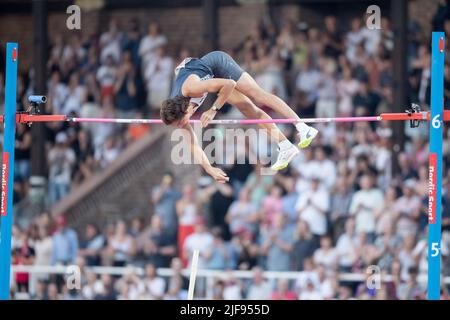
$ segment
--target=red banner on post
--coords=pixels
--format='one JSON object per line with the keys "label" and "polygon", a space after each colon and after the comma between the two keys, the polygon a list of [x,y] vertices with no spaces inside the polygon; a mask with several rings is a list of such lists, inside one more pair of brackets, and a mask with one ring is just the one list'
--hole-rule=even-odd
{"label": "red banner on post", "polygon": [[433,153],[430,153],[429,158],[429,187],[428,194],[429,198],[428,205],[428,220],[429,224],[433,224],[436,223],[436,178],[437,154]]}
{"label": "red banner on post", "polygon": [[6,216],[7,214],[7,205],[8,187],[8,183],[9,161],[9,153],[4,151],[3,155],[2,168],[1,190],[1,197],[0,212],[1,216]]}

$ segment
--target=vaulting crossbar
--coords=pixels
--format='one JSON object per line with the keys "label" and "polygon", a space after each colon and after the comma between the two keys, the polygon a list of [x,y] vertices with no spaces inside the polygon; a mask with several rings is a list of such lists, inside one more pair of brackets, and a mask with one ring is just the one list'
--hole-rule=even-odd
{"label": "vaulting crossbar", "polygon": [[[323,118],[304,118],[300,120],[294,119],[216,119],[209,122],[211,124],[230,124],[249,125],[269,123],[281,124],[296,123],[300,122],[309,123],[348,122],[365,122],[388,121],[430,121],[431,111],[422,111],[424,112],[412,113],[407,112],[403,113],[383,113],[377,116],[345,117]],[[16,123],[25,123],[30,124],[34,122],[51,122],[106,123],[129,124],[163,124],[162,119],[138,119],[116,118],[92,118],[72,117],[64,115],[43,115],[22,113],[16,115]],[[443,120],[450,121],[450,110],[445,110]],[[193,124],[201,123],[201,120],[191,119],[189,122]],[[0,122],[4,122],[4,116],[0,116]]]}

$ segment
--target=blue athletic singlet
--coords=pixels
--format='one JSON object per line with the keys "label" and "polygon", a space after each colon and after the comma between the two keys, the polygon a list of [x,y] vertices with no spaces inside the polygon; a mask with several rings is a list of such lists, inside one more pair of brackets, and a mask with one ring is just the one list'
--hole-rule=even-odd
{"label": "blue athletic singlet", "polygon": [[[186,58],[176,67],[175,72],[176,77],[170,96],[172,98],[178,95],[182,95],[182,86],[186,79],[192,74],[196,74],[202,80],[210,79],[215,77],[218,78],[232,79],[238,81],[244,71],[227,53],[220,51],[213,51],[200,58]],[[191,98],[191,102],[199,106],[203,103],[207,96],[206,91],[202,97]]]}
{"label": "blue athletic singlet", "polygon": [[[175,72],[176,77],[171,93],[170,97],[172,98],[178,95],[182,95],[182,88],[183,84],[188,77],[192,74],[196,74],[202,80],[210,79],[214,77],[212,70],[200,59],[196,58],[185,58],[182,63],[176,67]],[[191,102],[192,102],[198,105],[202,104],[207,95],[207,92],[201,97],[191,98]]]}

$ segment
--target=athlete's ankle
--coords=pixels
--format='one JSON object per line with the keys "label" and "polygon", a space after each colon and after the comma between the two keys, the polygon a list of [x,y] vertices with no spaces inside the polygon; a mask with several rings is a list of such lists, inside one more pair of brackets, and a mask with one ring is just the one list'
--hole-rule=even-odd
{"label": "athlete's ankle", "polygon": [[285,150],[291,148],[293,146],[295,146],[287,139],[284,140],[279,142],[278,145],[279,149],[281,150]]}
{"label": "athlete's ankle", "polygon": [[299,122],[295,124],[295,126],[298,132],[302,133],[303,132],[309,129],[309,127],[306,123],[302,122]]}

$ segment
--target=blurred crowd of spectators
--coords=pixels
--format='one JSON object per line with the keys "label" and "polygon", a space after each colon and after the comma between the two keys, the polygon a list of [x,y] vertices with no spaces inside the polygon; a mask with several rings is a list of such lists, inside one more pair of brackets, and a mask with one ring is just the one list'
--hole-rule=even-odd
{"label": "blurred crowd of spectators", "polygon": [[[103,226],[87,225],[84,234],[78,234],[66,226],[63,216],[54,221],[46,214],[42,214],[29,230],[13,229],[13,256],[15,264],[58,265],[78,264],[83,270],[87,266],[136,266],[145,268],[145,276],[139,276],[130,268],[124,276],[119,277],[83,272],[82,289],[71,292],[56,278],[45,275],[39,276],[34,299],[182,299],[186,298],[187,280],[180,272],[188,266],[194,249],[200,249],[199,269],[226,270],[224,278],[214,281],[213,299],[425,299],[426,287],[417,279],[427,273],[428,147],[426,124],[414,130],[406,128],[407,141],[403,152],[393,153],[393,132],[388,122],[347,124],[335,123],[317,124],[320,134],[312,146],[302,151],[289,168],[275,176],[261,174],[262,164],[235,164],[223,166],[230,178],[230,184],[217,184],[205,178],[180,186],[169,172],[150,193],[152,208],[149,223],[136,219]],[[388,18],[382,17],[380,29],[368,30],[363,19],[356,17],[347,23],[328,15],[321,29],[290,21],[279,28],[261,23],[255,24],[244,41],[234,48],[224,48],[251,74],[262,87],[288,101],[301,117],[365,116],[392,111],[392,67],[393,33]],[[54,39],[48,65],[50,71],[48,112],[103,117],[136,117],[153,114],[170,90],[174,66],[190,52],[182,50],[176,59],[166,56],[164,49],[168,40],[154,23],[150,24],[146,34],[141,34],[135,20],[121,30],[113,19],[108,30],[99,37],[84,38],[75,34],[68,43],[59,38]],[[99,125],[50,124],[48,128],[50,134],[49,159],[50,202],[54,203],[69,191],[71,183],[79,183],[113,160],[130,139],[136,138],[130,128]],[[426,104],[429,98],[430,59],[429,40],[420,38],[417,24],[409,32],[408,68],[411,101]],[[450,212],[448,156],[444,156],[443,202],[442,276],[450,276]],[[365,282],[341,281],[339,273],[364,273],[374,264],[393,278],[378,289],[367,288]],[[29,131],[24,127],[18,127],[17,143],[20,181],[25,181],[29,174]],[[267,281],[262,271],[298,271],[298,279]],[[29,274],[16,273],[17,292],[26,291],[29,284]],[[231,270],[253,270],[253,278],[248,280],[236,279]],[[155,273],[155,267],[174,269],[174,277],[162,278]],[[446,98],[450,97],[450,69],[446,63],[445,74]],[[444,154],[448,154],[449,140],[447,130],[444,135]],[[293,138],[295,133],[285,126],[284,131]],[[450,21],[445,21],[444,27],[450,35]],[[442,297],[447,297],[447,286],[442,286]],[[201,295],[205,289],[201,282],[197,291]],[[24,95],[28,86],[23,83],[21,87]],[[394,162],[398,162],[398,170],[393,170]]]}
{"label": "blurred crowd of spectators", "polygon": [[[59,35],[52,39],[47,70],[49,75],[48,88],[48,101],[41,111],[51,114],[62,114],[81,117],[122,118],[136,118],[155,116],[162,100],[167,97],[171,86],[173,70],[173,59],[165,54],[166,37],[161,34],[157,24],[150,22],[147,33],[141,34],[137,21],[131,20],[125,26],[119,27],[117,20],[112,19],[106,32],[98,35],[91,35],[83,33],[73,33],[68,40]],[[149,133],[150,127],[138,124],[126,126],[110,124],[69,123],[55,122],[46,124],[47,135],[48,185],[48,194],[47,205],[51,206],[67,194],[73,186],[79,184],[112,162],[129,143]],[[16,195],[17,202],[27,195],[30,173],[31,134],[29,127],[19,124],[16,139]],[[19,111],[28,109],[27,98],[32,93],[34,72],[32,68],[28,73],[20,74],[18,81]]]}

